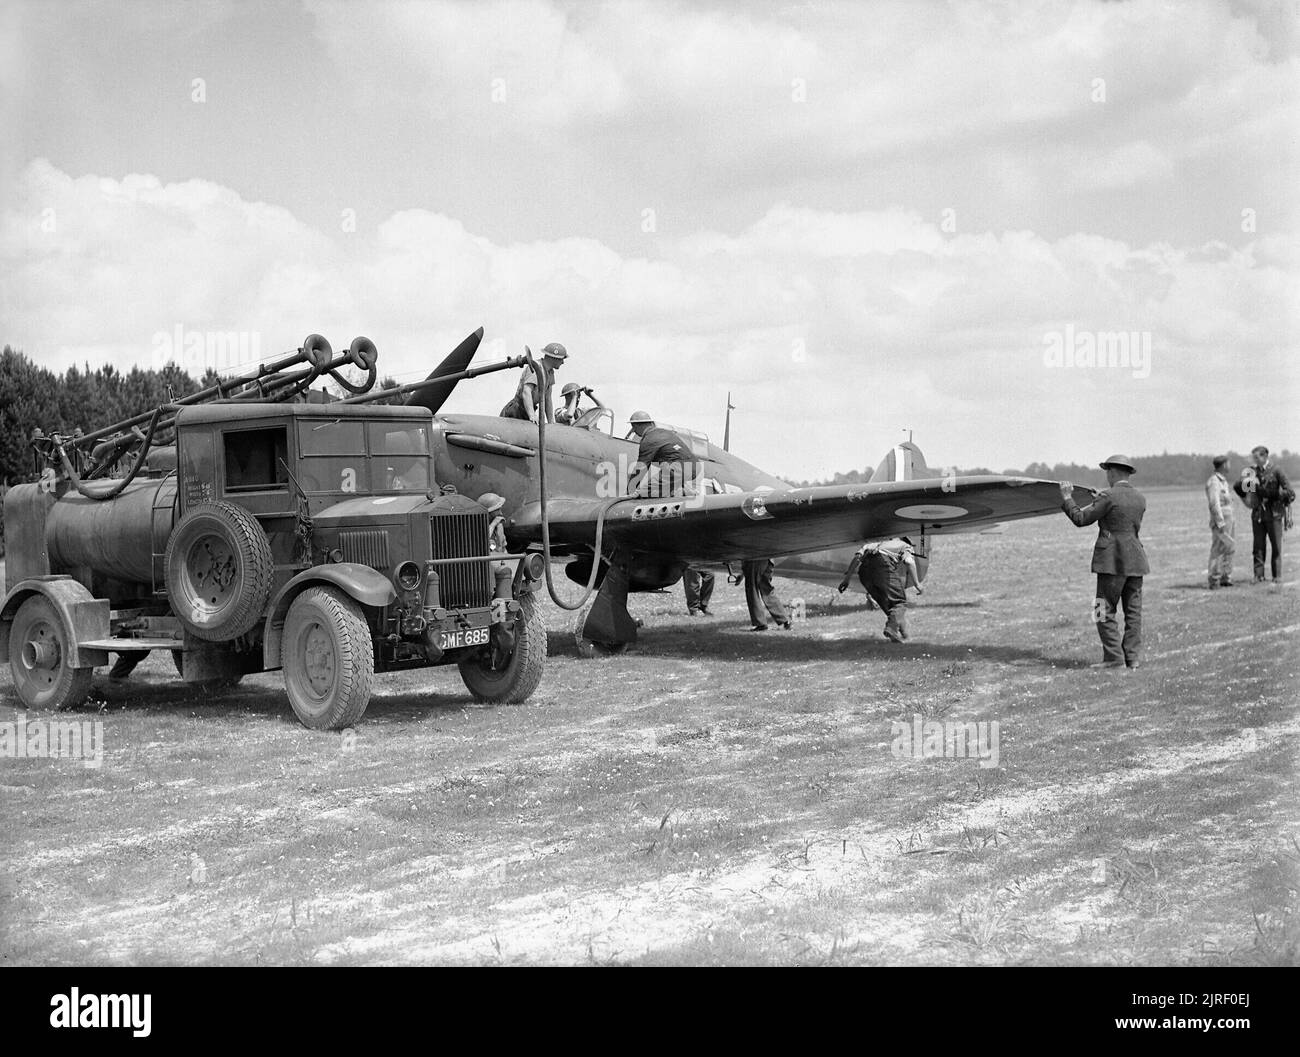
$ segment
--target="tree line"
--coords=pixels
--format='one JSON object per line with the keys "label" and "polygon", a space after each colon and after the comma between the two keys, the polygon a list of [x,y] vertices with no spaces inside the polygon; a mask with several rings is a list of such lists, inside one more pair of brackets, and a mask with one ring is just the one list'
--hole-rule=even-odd
{"label": "tree line", "polygon": [[[1140,487],[1202,487],[1213,471],[1213,454],[1164,453],[1157,455],[1133,456],[1136,473],[1134,480]],[[1077,484],[1098,488],[1106,487],[1106,473],[1096,465],[1032,462],[1023,468],[1008,468],[998,471],[983,467],[956,468],[959,475],[985,475],[997,473],[1053,480],[1067,480]],[[797,483],[801,487],[863,483],[870,482],[874,471],[871,466],[833,475],[832,479]],[[1271,458],[1294,483],[1300,478],[1300,453],[1271,449]],[[1228,451],[1217,453],[1227,455],[1231,464],[1230,480],[1235,480],[1242,467],[1254,464],[1249,452]],[[931,467],[937,474],[941,468]]]}

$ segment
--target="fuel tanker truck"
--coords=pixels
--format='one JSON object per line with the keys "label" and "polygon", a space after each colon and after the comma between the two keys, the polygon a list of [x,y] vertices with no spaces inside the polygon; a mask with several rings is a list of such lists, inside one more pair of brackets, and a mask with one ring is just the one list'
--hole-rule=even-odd
{"label": "fuel tanker truck", "polygon": [[[473,700],[521,704],[540,683],[547,640],[534,597],[545,570],[541,553],[492,550],[488,510],[433,479],[430,440],[433,411],[459,378],[520,365],[522,358],[466,371],[465,343],[422,383],[375,391],[377,351],[364,337],[336,356],[325,338],[312,334],[296,352],[194,394],[89,434],[34,433],[34,482],[11,487],[4,499],[8,583],[0,613],[0,661],[9,661],[17,697],[28,708],[69,708],[86,698],[94,669],[116,652],[169,650],[181,680],[207,688],[233,685],[248,673],[281,670],[292,711],[310,729],[340,729],[358,722],[368,705],[375,673],[455,664]],[[327,403],[302,402],[314,381],[328,374],[356,395]],[[351,365],[367,372],[358,384],[341,371]]]}

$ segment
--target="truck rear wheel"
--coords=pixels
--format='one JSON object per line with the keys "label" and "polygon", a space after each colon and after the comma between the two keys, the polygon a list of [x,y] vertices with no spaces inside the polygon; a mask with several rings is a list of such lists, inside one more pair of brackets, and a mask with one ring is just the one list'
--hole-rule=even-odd
{"label": "truck rear wheel", "polygon": [[370,629],[358,604],[333,587],[316,586],[306,588],[290,605],[283,630],[282,659],[286,691],[295,714],[306,727],[320,730],[345,728],[361,720],[370,699],[374,674],[374,655]]}
{"label": "truck rear wheel", "polygon": [[177,619],[193,636],[209,641],[228,641],[253,629],[263,617],[273,584],[274,561],[267,536],[253,515],[235,504],[219,501],[193,508],[183,517],[171,535],[166,550],[166,584],[171,607]]}
{"label": "truck rear wheel", "polygon": [[24,601],[18,610],[11,628],[9,645],[13,683],[19,699],[25,707],[54,709],[72,707],[82,702],[91,688],[93,667],[72,668],[68,662],[70,632],[53,604],[42,596],[32,596]]}
{"label": "truck rear wheel", "polygon": [[521,704],[530,696],[540,682],[547,652],[547,638],[545,626],[532,594],[525,594],[519,600],[521,610],[515,628],[515,649],[500,667],[493,667],[490,648],[458,664],[462,679],[476,701],[495,703]]}

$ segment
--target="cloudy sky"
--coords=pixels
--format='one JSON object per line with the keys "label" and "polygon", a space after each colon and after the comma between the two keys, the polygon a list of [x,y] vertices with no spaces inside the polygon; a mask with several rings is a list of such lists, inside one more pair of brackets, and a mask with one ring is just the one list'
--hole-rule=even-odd
{"label": "cloudy sky", "polygon": [[[559,379],[588,383],[623,415],[640,408],[720,437],[727,390],[737,406],[732,448],[773,473],[804,479],[874,462],[910,428],[934,465],[1021,466],[1032,459],[1093,461],[1109,453],[1300,447],[1300,245],[1297,241],[1299,37],[1295,2],[641,4],[637,3],[0,3],[0,338],[57,370],[75,362],[156,365],[177,333],[239,332],[273,355],[319,330],[340,346],[364,332],[381,347],[381,368],[405,381],[421,376],[470,329],[486,327],[485,361],[559,339],[572,354]],[[514,378],[501,374],[460,386],[447,410],[496,411],[511,393]],[[1126,362],[1089,366],[1085,352],[1100,343]]]}

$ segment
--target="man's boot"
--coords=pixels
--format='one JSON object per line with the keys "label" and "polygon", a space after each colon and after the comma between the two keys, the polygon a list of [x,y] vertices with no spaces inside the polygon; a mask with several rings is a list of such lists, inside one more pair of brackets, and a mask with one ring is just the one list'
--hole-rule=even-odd
{"label": "man's boot", "polygon": [[900,631],[896,618],[896,616],[900,607],[896,607],[887,614],[887,621],[883,633],[885,637],[891,641],[898,643],[902,643],[904,639]]}

